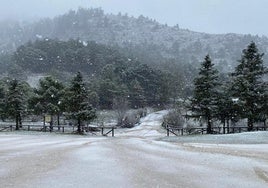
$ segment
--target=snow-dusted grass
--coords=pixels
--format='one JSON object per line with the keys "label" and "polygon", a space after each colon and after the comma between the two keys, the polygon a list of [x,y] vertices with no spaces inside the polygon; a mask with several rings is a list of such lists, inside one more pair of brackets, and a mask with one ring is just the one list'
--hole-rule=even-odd
{"label": "snow-dusted grass", "polygon": [[176,136],[161,138],[161,140],[165,141],[183,143],[202,143],[221,144],[268,144],[268,131],[260,131],[258,132],[249,132],[232,134],[212,135],[188,135],[176,137]]}

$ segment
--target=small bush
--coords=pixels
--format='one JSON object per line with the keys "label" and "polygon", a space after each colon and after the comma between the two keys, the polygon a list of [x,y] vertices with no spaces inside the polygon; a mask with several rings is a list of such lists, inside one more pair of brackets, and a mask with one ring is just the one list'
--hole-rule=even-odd
{"label": "small bush", "polygon": [[132,112],[128,112],[125,116],[122,122],[121,127],[126,128],[131,128],[135,126],[135,124],[139,123],[140,119],[140,113],[139,115],[138,111],[130,111]]}
{"label": "small bush", "polygon": [[170,126],[178,127],[183,128],[184,124],[184,120],[181,114],[180,110],[175,109],[170,111],[169,112],[164,118],[164,121],[163,126],[169,125]]}
{"label": "small bush", "polygon": [[142,108],[137,110],[137,115],[141,118],[146,116],[147,114],[147,109],[146,108]]}

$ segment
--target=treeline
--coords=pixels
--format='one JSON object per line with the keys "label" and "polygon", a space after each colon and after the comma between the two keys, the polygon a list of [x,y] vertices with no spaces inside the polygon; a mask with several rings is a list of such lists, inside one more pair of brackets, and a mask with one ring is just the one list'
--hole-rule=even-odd
{"label": "treeline", "polygon": [[[77,96],[77,89],[70,90],[71,87],[79,87],[73,84],[75,78],[71,80],[68,78],[62,78],[66,75],[74,75],[76,71],[80,73],[75,77],[82,77],[84,74],[83,87],[85,100],[83,97],[77,101],[86,100],[88,103],[84,108],[93,109],[113,109],[118,102],[126,104],[130,108],[138,109],[148,106],[161,107],[175,100],[179,93],[182,87],[183,81],[178,80],[175,76],[166,71],[161,71],[157,69],[141,63],[134,59],[128,58],[119,53],[116,49],[90,42],[86,42],[78,40],[71,40],[66,42],[55,40],[46,39],[41,41],[30,42],[20,47],[10,57],[6,58],[12,66],[9,77],[3,78],[0,85],[1,91],[1,116],[2,120],[9,118],[15,119],[18,127],[21,123],[22,117],[30,115],[43,115],[48,114],[54,117],[59,117],[63,114],[68,114],[71,108],[75,108],[77,106],[71,98]],[[37,88],[33,88],[25,82],[19,79],[24,75],[23,74],[41,73],[47,75],[53,75],[41,79]],[[94,113],[89,116],[81,114],[77,109],[73,109],[73,114],[80,114],[83,120],[87,117],[94,117]],[[9,102],[14,101],[14,105]],[[72,115],[67,116],[72,118]]]}
{"label": "treeline", "polygon": [[[27,82],[14,79],[5,78],[0,81],[0,117],[2,121],[13,120],[16,122],[16,130],[19,130],[23,120],[33,116],[42,117],[49,114],[51,117],[51,127],[56,121],[59,126],[61,115],[68,119],[75,120],[75,124],[78,128],[77,131],[81,134],[81,125],[96,118],[96,111],[103,108],[120,111],[132,108],[136,109],[140,108],[144,108],[148,106],[161,106],[160,102],[163,104],[165,96],[158,96],[159,92],[165,94],[165,88],[154,88],[161,77],[160,72],[155,72],[144,65],[140,65],[137,69],[130,72],[126,72],[127,75],[126,80],[133,80],[125,85],[117,85],[116,83],[119,78],[113,75],[115,71],[111,65],[107,65],[105,68],[102,79],[94,82],[85,81],[81,73],[79,72],[67,83],[62,82],[50,76],[45,77],[39,80],[38,87],[32,88]],[[147,79],[140,83],[138,80],[142,80],[149,75],[151,80]],[[147,84],[148,90],[143,90],[143,84]],[[122,122],[118,122],[120,127],[125,125]],[[119,119],[119,121],[123,120],[124,116]],[[162,89],[164,91],[158,91],[158,89]]]}
{"label": "treeline", "polygon": [[73,73],[75,70],[79,70],[87,74],[91,74],[100,73],[103,66],[107,64],[120,64],[127,60],[123,58],[121,54],[114,48],[99,44],[95,42],[89,42],[78,40],[70,40],[66,42],[64,41],[48,39],[43,40],[37,40],[34,42],[29,42],[21,46],[17,49],[13,55],[13,60],[16,64],[33,73],[48,73],[54,70],[59,70],[62,72],[69,72]]}
{"label": "treeline", "polygon": [[[93,99],[90,96],[90,92],[86,89],[86,85],[80,72],[79,71],[75,77],[72,80],[68,86],[64,86],[64,84],[56,80],[51,77],[47,77],[41,80],[38,88],[32,88],[25,82],[21,82],[15,79],[2,81],[0,87],[0,116],[3,121],[8,118],[15,120],[16,124],[16,130],[18,130],[22,124],[22,120],[25,116],[34,115],[51,115],[52,118],[56,116],[58,117],[58,124],[59,122],[59,117],[65,113],[66,118],[72,119],[77,121],[78,132],[81,133],[81,126],[84,121],[90,121],[96,117],[96,113],[94,108],[91,103]],[[53,125],[53,120],[51,120],[51,125]]]}
{"label": "treeline", "polygon": [[229,127],[229,122],[231,121],[236,122],[243,119],[247,119],[248,132],[249,131],[253,130],[254,123],[263,122],[265,127],[268,114],[268,86],[267,77],[268,69],[264,66],[263,57],[264,54],[259,53],[258,49],[255,43],[251,42],[246,49],[244,49],[239,63],[235,69],[234,72],[225,77],[220,77],[219,73],[214,66],[209,55],[205,57],[205,59],[200,68],[198,77],[194,81],[194,93],[191,102],[190,109],[192,113],[189,117],[200,119],[205,119],[207,123],[207,132],[212,133],[213,122],[220,120],[224,125]]}
{"label": "treeline", "polygon": [[[173,98],[173,99],[179,95],[188,95],[190,92],[190,83],[192,79],[191,74],[196,74],[196,70],[190,65],[180,66],[176,64],[175,60],[163,61],[160,67],[152,64],[151,62],[151,67],[141,56],[130,50],[124,49],[118,46],[109,46],[87,41],[75,40],[63,41],[51,39],[46,39],[42,40],[37,40],[34,42],[29,42],[19,47],[13,54],[7,55],[2,55],[0,58],[0,69],[1,67],[4,73],[6,69],[8,77],[26,80],[27,75],[34,73],[53,75],[55,77],[67,81],[70,76],[78,71],[84,74],[86,79],[97,80],[101,79],[103,77],[106,67],[112,67],[110,73],[113,69],[115,78],[111,79],[121,85],[129,85],[133,80],[133,74],[143,74],[137,79],[138,80],[149,97],[148,85],[147,82],[154,82],[159,89],[162,82],[168,83],[165,87],[167,98]],[[126,73],[130,73],[131,75],[127,75]],[[139,69],[145,69],[142,71]],[[148,51],[147,53],[152,53]]]}
{"label": "treeline", "polygon": [[136,59],[129,58],[127,55],[119,53],[119,50],[114,47],[110,47],[92,42],[86,42],[78,40],[72,40],[65,42],[56,40],[44,39],[46,40],[31,42],[18,48],[11,58],[17,67],[17,71],[13,70],[14,77],[21,74],[21,69],[27,70],[32,73],[41,73],[53,75],[64,80],[63,75],[70,74],[74,74],[78,71],[84,74],[86,79],[89,83],[91,90],[95,92],[99,99],[94,103],[98,103],[100,108],[111,108],[113,101],[116,97],[126,98],[132,108],[139,108],[146,105],[153,106],[162,106],[169,103],[171,99],[175,99],[182,90],[184,82],[184,78],[172,73],[168,71],[162,71],[141,63]]}

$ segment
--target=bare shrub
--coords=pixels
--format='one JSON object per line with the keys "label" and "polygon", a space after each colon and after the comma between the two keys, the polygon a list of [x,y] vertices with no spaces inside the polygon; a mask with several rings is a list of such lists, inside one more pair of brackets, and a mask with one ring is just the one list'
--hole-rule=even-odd
{"label": "bare shrub", "polygon": [[124,118],[124,119],[122,123],[121,127],[126,128],[131,128],[135,126],[135,124],[139,123],[140,119],[140,114],[139,116],[138,111],[131,111],[129,112],[128,112]]}
{"label": "bare shrub", "polygon": [[146,116],[147,114],[147,109],[145,108],[141,108],[137,110],[137,115],[141,118]]}
{"label": "bare shrub", "polygon": [[116,113],[117,119],[117,126],[121,126],[125,123],[122,121],[124,121],[126,114],[129,108],[128,101],[124,98],[116,98],[115,100],[114,98],[113,104],[113,108]]}
{"label": "bare shrub", "polygon": [[174,110],[170,110],[166,116],[164,116],[164,119],[163,126],[169,125],[170,126],[181,128],[183,128],[184,124],[184,119],[182,115],[180,110],[178,109],[173,109]]}

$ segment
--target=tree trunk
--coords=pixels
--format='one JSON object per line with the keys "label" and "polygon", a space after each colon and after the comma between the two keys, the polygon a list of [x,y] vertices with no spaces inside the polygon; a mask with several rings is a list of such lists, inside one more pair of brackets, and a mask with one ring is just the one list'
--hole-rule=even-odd
{"label": "tree trunk", "polygon": [[231,120],[227,119],[227,134],[231,133],[230,132],[230,121]]}
{"label": "tree trunk", "polygon": [[208,134],[212,134],[212,128],[210,119],[208,119],[207,133]]}
{"label": "tree trunk", "polygon": [[78,122],[78,129],[77,130],[79,134],[82,132],[81,129],[81,121],[79,117]]}
{"label": "tree trunk", "polygon": [[57,114],[57,124],[59,127],[60,123],[60,114]]}
{"label": "tree trunk", "polygon": [[22,128],[22,122],[21,113],[20,115],[19,113],[18,118],[19,127]]}
{"label": "tree trunk", "polygon": [[223,134],[226,134],[226,119],[224,117],[223,124]]}
{"label": "tree trunk", "polygon": [[208,112],[207,119],[207,134],[212,134],[212,128],[211,121],[211,117],[209,113]]}
{"label": "tree trunk", "polygon": [[253,131],[253,119],[252,118],[248,118],[248,131]]}
{"label": "tree trunk", "polygon": [[51,115],[50,126],[50,132],[54,131],[53,130],[53,115]]}
{"label": "tree trunk", "polygon": [[16,130],[19,130],[19,117],[20,116],[16,115]]}

